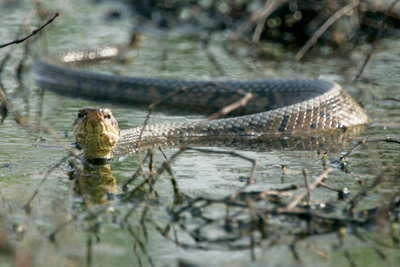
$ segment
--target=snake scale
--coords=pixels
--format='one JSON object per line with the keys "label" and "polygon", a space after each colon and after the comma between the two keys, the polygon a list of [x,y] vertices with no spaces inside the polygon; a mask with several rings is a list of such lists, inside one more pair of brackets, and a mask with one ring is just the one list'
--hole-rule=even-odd
{"label": "snake scale", "polygon": [[[244,81],[224,81],[212,82],[130,77],[92,72],[77,67],[90,65],[94,62],[100,65],[117,56],[121,52],[116,45],[94,49],[69,51],[49,56],[42,57],[36,61],[33,67],[33,76],[40,88],[66,96],[104,102],[128,105],[153,103],[162,99],[185,88],[188,90],[163,101],[167,104],[177,107],[187,106],[212,111],[222,108],[237,101],[242,97],[241,91],[252,93],[253,97],[245,106],[235,110],[236,114],[247,114],[239,116],[207,121],[196,121],[151,125],[145,127],[141,140],[161,140],[165,138],[172,138],[176,140],[187,138],[207,137],[209,141],[214,138],[236,138],[240,136],[249,136],[253,138],[261,136],[289,136],[304,135],[311,136],[316,133],[327,132],[337,129],[346,129],[352,126],[364,124],[370,120],[363,110],[337,83],[321,80],[266,80]],[[136,147],[142,127],[122,131],[119,139],[114,150],[121,154],[133,152]],[[109,156],[109,154],[103,154],[98,156]]]}

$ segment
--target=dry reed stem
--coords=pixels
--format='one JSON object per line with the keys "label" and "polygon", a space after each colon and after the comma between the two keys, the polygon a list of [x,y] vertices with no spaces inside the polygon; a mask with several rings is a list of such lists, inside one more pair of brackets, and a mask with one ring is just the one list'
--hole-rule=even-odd
{"label": "dry reed stem", "polygon": [[385,18],[382,22],[379,29],[378,33],[373,43],[372,47],[370,51],[366,57],[363,64],[360,69],[353,82],[354,83],[358,82],[366,66],[371,59],[374,51],[376,47],[376,45],[379,40],[386,25],[388,19],[392,13],[393,10],[395,6],[399,1],[400,0],[395,0],[389,7]]}
{"label": "dry reed stem", "polygon": [[271,14],[284,3],[288,1],[286,0],[278,0],[278,3],[274,0],[268,0],[265,4],[261,9],[254,12],[246,23],[241,25],[238,30],[237,30],[230,36],[231,40],[236,40],[248,29],[252,27],[257,23],[257,27],[255,32],[253,36],[253,42],[259,40],[259,37],[261,33],[260,29],[264,26],[265,21],[269,16]]}
{"label": "dry reed stem", "polygon": [[318,178],[311,184],[310,185],[308,189],[307,187],[307,190],[299,195],[290,203],[283,209],[286,210],[292,210],[304,197],[317,187],[318,185],[332,170],[331,168],[327,168],[322,174],[320,174]]}
{"label": "dry reed stem", "polygon": [[317,30],[307,42],[297,53],[293,59],[292,64],[299,61],[304,55],[317,41],[320,36],[337,20],[341,17],[346,14],[346,12],[350,9],[352,9],[359,5],[360,1],[358,0],[354,0],[347,5],[342,8],[335,13]]}
{"label": "dry reed stem", "polygon": [[19,38],[7,43],[0,45],[0,49],[7,46],[14,44],[22,43],[23,42],[29,38],[35,35],[43,29],[48,25],[53,22],[55,18],[59,16],[60,14],[61,13],[57,12],[52,16],[54,17],[51,18],[44,24],[38,28],[33,30],[30,34],[22,38]]}
{"label": "dry reed stem", "polygon": [[363,139],[361,140],[352,148],[344,155],[341,157],[340,157],[339,161],[342,161],[347,160],[350,155],[359,147],[367,143],[383,142],[394,143],[400,144],[400,140],[394,139],[391,137],[386,137],[388,138],[370,139]]}

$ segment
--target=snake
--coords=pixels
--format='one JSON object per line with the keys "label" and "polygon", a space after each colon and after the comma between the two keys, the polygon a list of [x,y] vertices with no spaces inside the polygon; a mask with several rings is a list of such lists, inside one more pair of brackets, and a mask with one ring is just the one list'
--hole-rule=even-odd
{"label": "snake", "polygon": [[117,122],[110,109],[80,109],[74,124],[74,134],[77,142],[89,158],[105,158],[137,152],[139,142],[155,143],[159,142],[182,143],[197,140],[206,140],[212,143],[213,140],[235,140],[239,138],[258,139],[282,138],[286,139],[301,136],[311,137],[323,133],[345,132],[353,127],[369,122],[369,118],[361,106],[337,83],[325,80],[292,79],[288,80],[206,81],[134,77],[103,73],[89,70],[85,67],[107,65],[121,53],[121,46],[105,46],[97,48],[64,51],[54,55],[43,56],[36,60],[32,68],[33,77],[39,87],[64,96],[127,106],[146,105],[157,102],[176,108],[188,107],[209,113],[218,110],[238,101],[245,95],[250,93],[252,97],[246,104],[236,109],[231,117],[209,120],[199,120],[141,126],[132,129],[120,130]]}

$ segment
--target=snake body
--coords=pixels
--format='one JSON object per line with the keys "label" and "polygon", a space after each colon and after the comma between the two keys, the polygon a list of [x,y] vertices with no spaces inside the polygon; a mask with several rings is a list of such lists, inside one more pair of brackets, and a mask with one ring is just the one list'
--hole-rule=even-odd
{"label": "snake body", "polygon": [[[140,140],[149,140],[162,138],[215,137],[259,136],[263,135],[274,136],[306,134],[307,135],[339,129],[346,129],[352,126],[364,124],[370,120],[363,110],[337,83],[321,80],[268,80],[246,81],[226,81],[210,82],[146,78],[128,77],[98,73],[76,68],[78,66],[95,62],[102,64],[119,53],[118,47],[111,46],[97,49],[73,51],[61,53],[55,56],[46,56],[37,60],[33,67],[34,78],[41,88],[66,96],[127,105],[138,104],[147,104],[162,100],[173,93],[177,93],[186,87],[185,91],[165,100],[163,103],[177,107],[188,106],[209,111],[217,110],[235,102],[242,97],[242,91],[252,93],[253,97],[245,106],[236,110],[236,114],[248,114],[240,116],[208,121],[202,121],[180,122],[145,126]],[[138,142],[142,127],[131,129],[123,130],[116,147],[125,148]]]}

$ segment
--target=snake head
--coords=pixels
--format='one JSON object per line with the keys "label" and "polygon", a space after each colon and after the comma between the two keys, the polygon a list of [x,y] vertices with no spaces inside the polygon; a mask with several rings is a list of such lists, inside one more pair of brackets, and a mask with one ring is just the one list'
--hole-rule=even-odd
{"label": "snake head", "polygon": [[119,140],[120,130],[118,123],[110,109],[91,109],[82,109],[78,111],[78,115],[73,125],[74,129],[74,134],[76,141],[82,148],[86,156],[93,158],[108,158],[112,156],[112,150]]}

